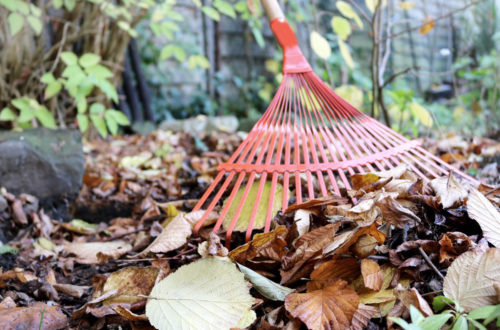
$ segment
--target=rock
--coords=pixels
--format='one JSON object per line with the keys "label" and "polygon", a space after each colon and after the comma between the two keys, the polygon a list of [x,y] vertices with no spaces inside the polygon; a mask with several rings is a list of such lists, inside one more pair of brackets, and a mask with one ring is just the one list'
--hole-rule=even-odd
{"label": "rock", "polygon": [[8,204],[5,198],[1,195],[0,196],[0,213],[6,210],[8,206]]}
{"label": "rock", "polygon": [[37,197],[41,202],[55,200],[62,198],[72,199],[77,196],[81,187],[84,170],[84,159],[80,133],[75,130],[51,130],[43,128],[39,128],[20,132],[0,132],[0,180],[0,187],[4,187],[11,193],[18,195],[22,193],[26,193]]}
{"label": "rock", "polygon": [[239,125],[237,117],[232,116],[227,116],[209,117],[202,115],[200,115],[195,117],[182,120],[169,120],[165,121],[160,124],[160,129],[165,130],[170,130],[180,132],[187,132],[193,134],[208,132],[214,132],[218,131],[220,132],[235,133]]}

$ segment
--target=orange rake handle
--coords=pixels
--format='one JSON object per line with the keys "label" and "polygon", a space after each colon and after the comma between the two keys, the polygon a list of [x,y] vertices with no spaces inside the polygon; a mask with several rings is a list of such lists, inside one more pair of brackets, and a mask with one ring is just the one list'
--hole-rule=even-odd
{"label": "orange rake handle", "polygon": [[272,31],[283,50],[283,73],[303,73],[312,71],[312,68],[304,56],[300,48],[295,34],[288,23],[280,6],[277,0],[262,0],[262,4],[265,12],[270,22],[270,26]]}

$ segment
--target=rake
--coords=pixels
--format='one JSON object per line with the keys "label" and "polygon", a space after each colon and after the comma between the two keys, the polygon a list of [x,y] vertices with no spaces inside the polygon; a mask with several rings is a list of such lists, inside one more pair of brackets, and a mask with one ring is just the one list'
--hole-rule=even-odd
{"label": "rake", "polygon": [[[193,210],[206,210],[195,227],[195,234],[201,228],[211,212],[218,204],[223,196],[227,196],[213,231],[218,232],[223,224],[226,230],[226,245],[230,240],[241,215],[247,219],[246,240],[250,240],[261,203],[266,203],[264,232],[269,231],[277,204],[283,211],[287,209],[290,197],[294,194],[296,203],[301,203],[306,199],[311,200],[332,192],[340,196],[342,188],[352,189],[347,176],[368,171],[381,171],[394,168],[400,164],[405,164],[424,180],[453,173],[476,183],[476,181],[423,149],[417,141],[411,141],[374,119],[362,113],[340,97],[315,75],[300,49],[295,35],[285,18],[277,0],[261,0],[270,23],[270,27],[283,50],[283,79],[269,107],[228,161],[219,165],[217,175]],[[295,185],[289,193],[290,184]]]}

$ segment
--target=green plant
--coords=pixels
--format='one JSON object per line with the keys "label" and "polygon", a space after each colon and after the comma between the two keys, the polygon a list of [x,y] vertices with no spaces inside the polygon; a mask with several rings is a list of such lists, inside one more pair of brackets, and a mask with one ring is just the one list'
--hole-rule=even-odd
{"label": "green plant", "polygon": [[111,99],[113,102],[118,103],[118,95],[116,90],[112,83],[107,80],[112,77],[111,71],[106,67],[100,64],[101,60],[100,56],[92,53],[87,53],[78,58],[73,52],[63,52],[60,57],[66,66],[60,77],[56,79],[50,72],[43,75],[41,81],[48,85],[45,89],[44,98],[47,100],[57,95],[63,87],[72,98],[72,104],[69,106],[76,106],[77,110],[77,114],[76,118],[80,129],[83,134],[89,128],[89,119],[102,137],[106,137],[109,130],[113,135],[118,133],[118,125],[129,125],[129,119],[122,113],[113,109],[104,110],[106,102],[100,103],[94,103],[88,108],[88,102],[95,88],[99,89],[107,99]]}
{"label": "green plant", "polygon": [[[52,128],[70,126],[76,123],[83,132],[92,125],[103,136],[117,133],[119,125],[128,125],[128,120],[112,107],[119,102],[116,87],[120,85],[126,48],[130,39],[138,35],[136,28],[140,22],[147,22],[147,28],[168,43],[156,56],[163,59],[172,58],[180,62],[187,61],[190,69],[200,68],[205,69],[211,64],[198,50],[189,53],[180,41],[175,39],[176,31],[182,30],[183,17],[178,11],[175,0],[108,1],[104,0],[42,0],[34,3],[27,0],[0,0],[0,21],[6,21],[0,28],[0,125],[22,129],[40,125]],[[218,21],[222,14],[236,19],[238,13],[249,16],[245,1],[235,5],[225,0],[216,0],[204,6],[199,0],[192,0],[202,13]]]}
{"label": "green plant", "polygon": [[[458,303],[444,296],[436,296],[433,301],[433,305],[434,311],[441,313],[426,317],[414,306],[410,305],[410,310],[411,324],[401,318],[395,318],[391,317],[390,320],[397,324],[406,330],[433,330],[440,329],[446,325],[446,329],[457,330],[466,330],[472,328],[486,330],[486,326],[496,320],[496,326],[500,327],[500,305],[495,305],[485,306],[475,309],[467,314],[464,309],[460,307]],[[478,320],[483,320],[482,324]]]}

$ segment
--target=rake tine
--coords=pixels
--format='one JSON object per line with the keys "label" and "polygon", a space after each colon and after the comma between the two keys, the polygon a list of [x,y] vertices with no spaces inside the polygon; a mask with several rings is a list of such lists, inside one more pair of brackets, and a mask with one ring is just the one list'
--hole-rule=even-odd
{"label": "rake tine", "polygon": [[[263,115],[227,162],[219,165],[218,174],[193,210],[200,210],[214,193],[216,188],[222,183],[199,222],[195,225],[195,233],[199,230],[209,214],[220,201],[224,194],[228,195],[213,231],[219,231],[242,185],[246,184],[243,195],[229,224],[226,234],[226,245],[229,246],[232,234],[247,202],[253,204],[245,236],[247,242],[253,233],[260,203],[266,203],[264,231],[270,231],[278,179],[283,175],[283,197],[280,205],[283,212],[288,208],[289,195],[295,189],[296,203],[302,203],[303,198],[314,199],[316,194],[326,196],[330,188],[335,194],[341,195],[341,181],[344,189],[352,189],[348,175],[370,171],[391,169],[400,164],[406,164],[419,177],[425,179],[453,172],[475,183],[476,181],[420,147],[416,141],[410,141],[388,127],[356,109],[335,93],[314,73],[299,49],[297,41],[276,0],[263,0],[268,16],[272,19],[271,28],[283,49],[283,79],[275,96]],[[260,177],[255,200],[247,200],[256,177]],[[267,180],[271,180],[269,199],[263,201],[264,192]],[[302,188],[302,177],[305,177],[305,192]],[[235,180],[230,193],[227,187]]]}
{"label": "rake tine", "polygon": [[[243,194],[238,205],[235,213],[230,223],[226,233],[226,246],[229,246],[232,233],[233,230],[241,213],[243,207],[245,203],[253,183],[255,177],[255,173],[253,171],[250,175]],[[240,187],[238,185],[237,189],[233,188],[232,196],[234,199],[234,196]],[[232,202],[231,196],[230,196],[227,204],[228,208]],[[242,172],[243,178],[246,173]],[[227,209],[224,215],[224,217],[227,213]]]}
{"label": "rake tine", "polygon": [[[193,232],[197,233],[205,221],[207,217],[211,210],[213,210],[215,206],[227,188],[227,187],[232,180],[236,172],[231,172],[226,179],[220,190],[219,190],[202,217],[196,225]],[[222,222],[223,217],[218,218],[218,222]],[[216,186],[212,184],[212,188]]]}
{"label": "rake tine", "polygon": [[[278,175],[275,171],[272,177],[271,189],[270,190],[270,195],[268,203],[266,218],[265,223],[264,232],[268,232],[270,229],[272,213],[274,204],[275,192],[277,183]],[[283,200],[285,200],[285,192],[283,189]]]}
{"label": "rake tine", "polygon": [[213,232],[216,233],[218,232],[232,203],[238,190],[242,183],[245,177],[245,172],[240,172],[237,179],[235,184],[232,189],[231,193],[228,198],[226,204],[221,211],[220,215],[213,229]]}
{"label": "rake tine", "polygon": [[[260,181],[258,190],[252,211],[252,212],[246,234],[245,238],[246,242],[250,240],[255,220],[259,206],[259,205],[261,201],[263,191],[267,176],[267,173],[263,173],[263,174]],[[270,201],[274,201],[274,195],[269,195]]]}

